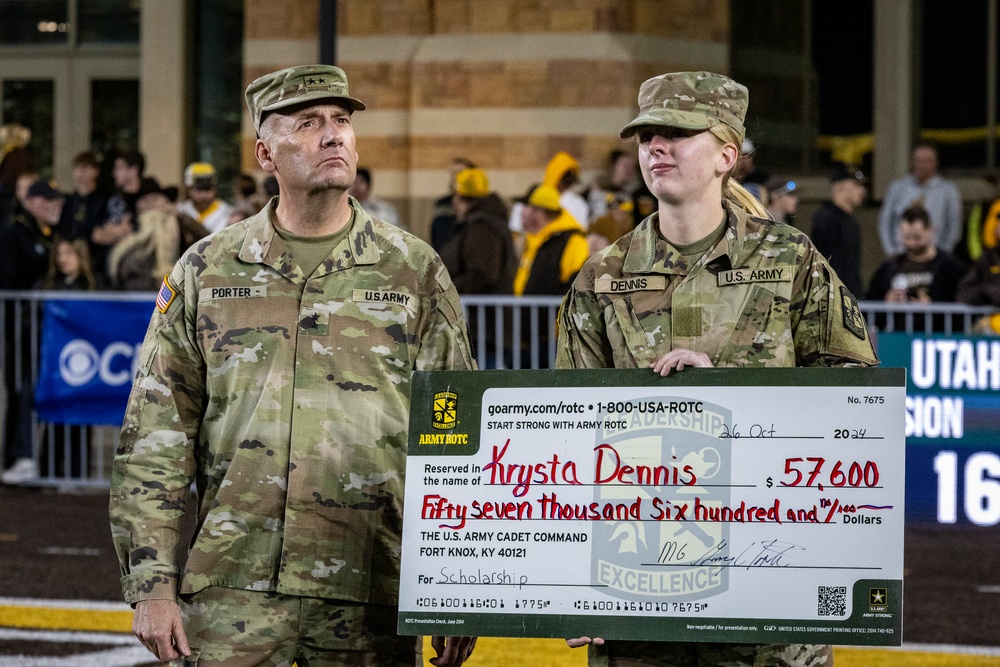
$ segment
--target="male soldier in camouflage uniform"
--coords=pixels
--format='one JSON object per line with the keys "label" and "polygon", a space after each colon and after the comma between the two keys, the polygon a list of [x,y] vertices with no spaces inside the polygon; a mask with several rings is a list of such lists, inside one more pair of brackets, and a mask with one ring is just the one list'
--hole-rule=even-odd
{"label": "male soldier in camouflage uniform", "polygon": [[[878,363],[856,301],[808,238],[789,226],[764,219],[766,213],[730,176],[742,143],[748,89],[725,77],[704,72],[666,74],[646,81],[639,90],[640,115],[620,132],[623,139],[638,134],[640,163],[647,186],[658,199],[658,210],[631,232],[586,262],[566,298],[561,313],[557,368],[649,367],[661,375],[690,366],[769,367],[871,365]],[[591,664],[619,667],[708,667],[808,667],[833,664],[830,646],[706,644],[608,641],[583,637],[567,641],[572,646],[591,644]]]}
{"label": "male soldier in camouflage uniform", "polygon": [[[259,137],[254,150],[263,169],[275,175],[282,191],[258,215],[209,237],[188,251],[163,283],[143,348],[114,465],[110,510],[114,542],[122,565],[124,598],[136,606],[135,634],[160,659],[200,665],[412,665],[421,661],[418,638],[395,636],[410,373],[416,369],[471,369],[473,365],[458,296],[442,263],[430,247],[399,229],[373,219],[346,193],[355,176],[357,157],[351,114],[365,105],[349,95],[345,72],[332,66],[302,66],[267,74],[248,86],[246,98]],[[434,638],[438,665],[459,665],[472,650],[472,638]],[[179,544],[182,520],[192,480],[198,493],[196,533],[188,550]]]}

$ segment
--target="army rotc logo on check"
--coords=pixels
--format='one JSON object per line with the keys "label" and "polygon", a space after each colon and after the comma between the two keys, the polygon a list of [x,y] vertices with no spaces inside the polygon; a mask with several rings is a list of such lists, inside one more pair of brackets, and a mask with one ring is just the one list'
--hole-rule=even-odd
{"label": "army rotc logo on check", "polygon": [[452,392],[439,392],[434,394],[433,398],[432,421],[432,427],[441,430],[453,429],[458,423],[457,417],[458,399],[458,395]]}

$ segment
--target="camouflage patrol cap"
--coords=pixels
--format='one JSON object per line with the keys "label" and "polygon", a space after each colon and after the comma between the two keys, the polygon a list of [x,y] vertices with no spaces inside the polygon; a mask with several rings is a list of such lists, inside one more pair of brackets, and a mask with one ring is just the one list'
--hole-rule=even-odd
{"label": "camouflage patrol cap", "polygon": [[258,134],[263,119],[267,112],[314,100],[328,99],[341,100],[353,111],[366,109],[364,102],[349,95],[347,76],[342,69],[329,65],[308,65],[288,68],[259,77],[248,86],[245,92],[246,102]]}
{"label": "camouflage patrol cap", "polygon": [[663,126],[694,130],[706,130],[722,122],[736,130],[742,141],[745,131],[744,124],[748,103],[748,91],[746,87],[722,75],[702,71],[669,73],[648,79],[641,85],[638,97],[639,115],[620,131],[620,138],[629,138],[643,126]]}

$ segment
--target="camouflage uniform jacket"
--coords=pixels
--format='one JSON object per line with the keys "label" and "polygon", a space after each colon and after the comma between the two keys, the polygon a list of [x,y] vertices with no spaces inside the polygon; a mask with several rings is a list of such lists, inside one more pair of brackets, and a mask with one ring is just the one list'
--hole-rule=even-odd
{"label": "camouflage uniform jacket", "polygon": [[[353,227],[307,280],[272,227],[275,198],[260,214],[200,241],[183,256],[168,279],[175,295],[161,291],[169,306],[155,310],[143,346],[114,464],[110,507],[113,537],[123,573],[122,588],[128,602],[192,593],[212,585],[359,602],[393,604],[397,602],[410,373],[414,370],[473,368],[461,305],[445,268],[431,248],[407,233],[370,217],[352,198]],[[182,517],[193,480],[199,497],[196,531],[182,578],[177,566]]]}
{"label": "camouflage uniform jacket", "polygon": [[[587,261],[565,299],[560,316],[560,330],[556,364],[558,368],[645,367],[672,349],[684,348],[705,353],[716,366],[801,366],[872,365],[878,362],[856,301],[808,238],[794,228],[729,210],[725,237],[692,266],[657,232],[658,214],[650,215],[634,230]],[[698,646],[703,664],[736,665],[822,665],[832,660],[830,646],[718,644]],[[664,644],[657,642],[610,642],[603,647],[590,649],[590,665],[607,665],[609,650],[622,658],[612,664],[672,664],[666,653],[690,656],[689,644]]]}
{"label": "camouflage uniform jacket", "polygon": [[658,213],[648,217],[634,230],[590,259],[581,270],[562,306],[557,368],[645,367],[672,349],[684,348],[705,353],[715,366],[831,366],[849,364],[876,365],[877,358],[856,301],[811,242],[793,227],[749,216],[741,211],[729,211],[725,237],[692,266],[657,233]]}

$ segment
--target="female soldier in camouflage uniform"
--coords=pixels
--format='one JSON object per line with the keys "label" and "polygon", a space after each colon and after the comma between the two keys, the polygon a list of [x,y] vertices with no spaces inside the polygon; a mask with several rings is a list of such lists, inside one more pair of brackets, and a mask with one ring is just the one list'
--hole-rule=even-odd
{"label": "female soldier in camouflage uniform", "polygon": [[[747,88],[725,77],[705,72],[663,74],[646,81],[639,90],[639,115],[620,132],[623,139],[637,136],[639,160],[645,183],[658,201],[658,211],[584,265],[564,302],[561,314],[557,364],[559,368],[648,367],[662,375],[689,367],[765,367],[873,365],[878,362],[857,303],[807,237],[790,226],[770,221],[761,205],[730,177],[742,144],[748,97]],[[832,652],[829,646],[708,644],[608,641],[583,637],[567,641],[573,647],[591,644],[591,663],[615,667],[800,666],[832,665]]]}

